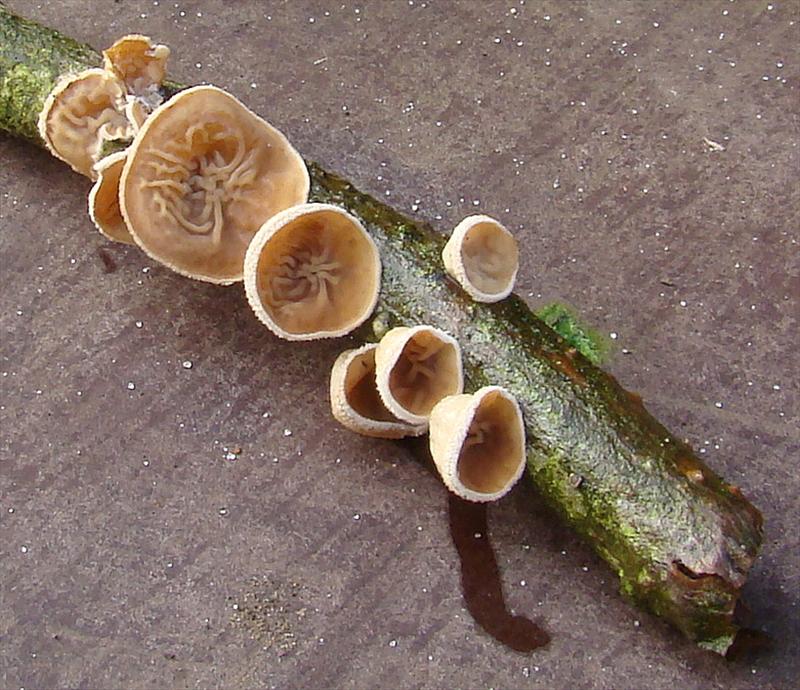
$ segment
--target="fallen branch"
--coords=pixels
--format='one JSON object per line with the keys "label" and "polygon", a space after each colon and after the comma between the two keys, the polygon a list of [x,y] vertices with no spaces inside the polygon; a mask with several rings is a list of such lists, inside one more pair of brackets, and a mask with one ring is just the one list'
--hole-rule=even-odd
{"label": "fallen branch", "polygon": [[[468,391],[487,385],[502,385],[516,397],[525,413],[528,476],[548,502],[620,576],[622,593],[638,605],[669,621],[701,646],[724,654],[738,631],[733,611],[761,541],[761,515],[740,493],[701,462],[689,446],[671,434],[647,412],[636,395],[627,392],[535,316],[515,294],[496,304],[474,303],[445,273],[440,259],[445,240],[429,226],[413,220],[355,189],[350,183],[310,162],[311,200],[339,205],[360,219],[378,245],[383,263],[383,285],[379,304],[369,328],[360,329],[364,340],[373,340],[397,325],[433,324],[455,336],[462,346]],[[103,64],[98,52],[36,23],[19,18],[0,5],[0,128],[43,147],[36,123],[46,98],[61,76]],[[182,87],[171,83],[165,95]]]}

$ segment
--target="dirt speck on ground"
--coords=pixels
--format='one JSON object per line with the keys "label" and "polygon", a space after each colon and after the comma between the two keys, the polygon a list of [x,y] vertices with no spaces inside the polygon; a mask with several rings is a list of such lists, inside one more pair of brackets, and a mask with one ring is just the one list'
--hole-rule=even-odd
{"label": "dirt speck on ground", "polygon": [[280,656],[284,656],[292,652],[298,644],[300,623],[306,618],[308,609],[305,604],[307,588],[295,581],[285,581],[266,575],[258,575],[248,579],[241,593],[230,598],[231,615],[230,622],[234,627],[243,631],[250,637],[261,644],[264,651],[271,651]]}

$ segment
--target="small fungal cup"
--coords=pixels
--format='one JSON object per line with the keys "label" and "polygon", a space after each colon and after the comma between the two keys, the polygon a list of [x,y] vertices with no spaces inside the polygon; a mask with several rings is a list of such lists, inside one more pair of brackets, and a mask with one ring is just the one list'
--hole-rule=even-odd
{"label": "small fungal cup", "polygon": [[500,301],[509,295],[513,288],[518,269],[518,248],[516,240],[506,228],[493,218],[483,215],[473,215],[464,219],[455,228],[442,253],[442,257],[447,272],[456,279],[466,292],[476,301],[489,303]]}
{"label": "small fungal cup", "polygon": [[134,34],[124,36],[118,40],[108,49],[103,52],[105,70],[116,75],[124,83],[129,94],[136,97],[149,106],[150,110],[160,104],[161,98],[158,90],[166,75],[166,65],[170,52],[168,46],[155,44],[148,36]]}
{"label": "small fungal cup", "polygon": [[432,409],[444,397],[460,393],[463,389],[463,375],[460,348],[456,340],[446,333],[431,326],[421,325],[414,327],[397,327],[387,332],[378,345],[375,356],[376,366],[376,383],[381,398],[387,409],[399,419],[413,425],[426,425]]}
{"label": "small fungal cup", "polygon": [[268,220],[254,237],[247,251],[244,264],[245,288],[248,300],[256,315],[273,333],[287,340],[311,340],[345,335],[363,323],[375,308],[380,288],[381,264],[377,247],[357,218],[336,206],[328,204],[301,204],[285,210]]}
{"label": "small fungal cup", "polygon": [[525,464],[525,433],[521,411],[515,399],[505,389],[495,386],[483,387],[472,395],[465,394],[446,397],[434,407],[430,417],[429,440],[432,457],[442,479],[450,491],[463,498],[475,502],[494,501],[507,494],[523,473]]}
{"label": "small fungal cup", "polygon": [[345,351],[337,358],[332,370],[330,382],[330,397],[333,416],[346,428],[365,436],[384,438],[400,438],[410,436],[417,436],[425,432],[426,425],[416,426],[398,420],[384,405],[377,390],[375,376],[375,358],[376,344],[368,344],[359,348]]}

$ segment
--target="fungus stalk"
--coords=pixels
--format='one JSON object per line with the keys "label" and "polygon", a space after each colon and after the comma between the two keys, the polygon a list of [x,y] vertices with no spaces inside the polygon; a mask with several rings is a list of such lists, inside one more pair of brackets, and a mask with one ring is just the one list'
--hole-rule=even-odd
{"label": "fungus stalk", "polygon": [[[522,299],[513,295],[496,304],[477,304],[445,275],[440,262],[445,240],[426,224],[407,217],[358,190],[345,180],[310,163],[311,200],[340,206],[358,219],[379,247],[383,265],[382,289],[375,318],[358,333],[370,341],[394,327],[432,324],[456,336],[462,347],[467,391],[493,384],[502,385],[518,402],[525,418],[527,471],[539,494],[619,574],[621,592],[636,604],[665,619],[703,647],[724,654],[738,630],[733,611],[762,540],[761,516],[739,490],[709,469],[686,443],[665,428],[644,409],[639,398],[625,391],[611,376],[592,364],[531,312]],[[43,103],[62,74],[101,65],[99,54],[53,31],[18,18],[0,5],[0,128],[43,147],[36,125]]]}

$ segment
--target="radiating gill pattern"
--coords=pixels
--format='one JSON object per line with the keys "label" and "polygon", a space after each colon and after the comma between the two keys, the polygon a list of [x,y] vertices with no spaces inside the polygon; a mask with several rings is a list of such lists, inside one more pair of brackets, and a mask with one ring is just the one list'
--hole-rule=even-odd
{"label": "radiating gill pattern", "polygon": [[398,399],[402,400],[407,408],[415,411],[423,409],[431,394],[430,385],[435,377],[435,357],[444,346],[442,342],[432,338],[412,338],[406,345],[396,368],[397,376],[394,381],[395,395]]}
{"label": "radiating gill pattern", "polygon": [[154,200],[158,214],[166,220],[172,221],[190,236],[208,236],[215,247],[222,243],[226,206],[234,202],[256,203],[257,199],[246,192],[253,187],[258,173],[255,150],[248,151],[241,131],[228,129],[219,124],[193,124],[180,140],[167,143],[162,150],[153,150],[148,165],[153,173],[151,178],[142,182],[143,187],[153,190]]}
{"label": "radiating gill pattern", "polygon": [[311,309],[319,312],[332,306],[334,286],[338,284],[341,278],[342,264],[334,258],[334,248],[330,243],[316,237],[306,237],[288,250],[281,257],[268,271],[265,281],[269,287],[265,295],[266,300],[274,309],[287,313],[300,309],[304,310]]}
{"label": "radiating gill pattern", "polygon": [[105,138],[122,137],[126,135],[129,124],[126,117],[115,109],[109,99],[101,96],[83,95],[75,102],[71,102],[59,111],[59,117],[65,124],[72,125],[63,129],[63,135],[71,140],[82,144],[86,142],[87,138],[97,135],[105,135]]}
{"label": "radiating gill pattern", "polygon": [[60,156],[85,175],[92,176],[91,167],[96,159],[101,143],[106,140],[126,138],[132,133],[130,124],[124,114],[118,111],[113,97],[101,91],[83,90],[74,89],[69,99],[65,98],[53,112],[48,128],[49,135],[54,149]]}
{"label": "radiating gill pattern", "polygon": [[493,424],[486,420],[474,420],[468,430],[466,438],[463,445],[463,450],[475,446],[485,443],[489,438],[493,430]]}

